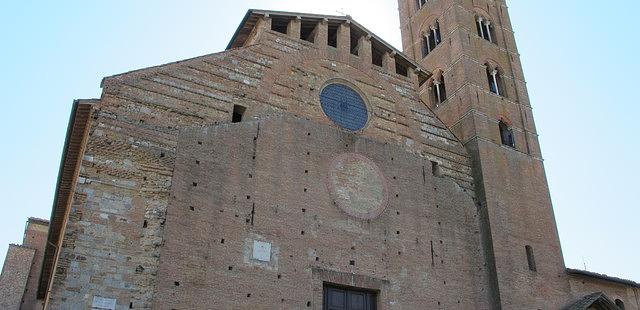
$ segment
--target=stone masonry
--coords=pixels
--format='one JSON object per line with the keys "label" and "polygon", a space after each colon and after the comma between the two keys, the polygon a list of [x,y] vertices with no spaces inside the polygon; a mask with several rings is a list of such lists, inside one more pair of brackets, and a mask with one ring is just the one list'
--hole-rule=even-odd
{"label": "stone masonry", "polygon": [[[223,52],[104,78],[100,99],[74,101],[49,231],[28,228],[24,246],[11,246],[0,284],[0,305],[16,309],[23,300],[25,309],[328,309],[327,287],[370,294],[377,309],[586,309],[594,304],[610,309],[640,309],[640,283],[565,269],[532,111],[505,2],[501,0],[398,0],[404,53],[389,45],[349,17],[250,10]],[[335,83],[361,98],[363,127],[355,130],[345,128],[324,110],[321,92]],[[336,117],[349,118],[349,105],[334,97]]]}

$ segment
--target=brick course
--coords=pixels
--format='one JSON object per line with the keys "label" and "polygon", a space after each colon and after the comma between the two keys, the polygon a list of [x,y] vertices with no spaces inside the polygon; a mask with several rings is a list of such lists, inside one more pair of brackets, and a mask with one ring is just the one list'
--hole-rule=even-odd
{"label": "brick course", "polygon": [[[601,290],[615,298],[624,298],[628,309],[638,309],[637,287],[571,275],[565,270],[533,117],[506,5],[502,0],[430,1],[419,11],[414,0],[399,0],[404,55],[390,47],[349,18],[250,11],[227,51],[104,78],[102,98],[91,100],[89,121],[79,125],[76,144],[87,138],[75,152],[82,153],[79,169],[65,172],[74,194],[57,204],[54,215],[65,214],[55,265],[43,265],[52,275],[46,309],[84,309],[93,307],[180,309],[185,308],[230,309],[322,309],[323,284],[329,283],[377,291],[380,309],[560,309],[594,290]],[[331,83],[344,84],[362,96],[368,111],[366,127],[354,133],[339,127],[323,113],[319,93]],[[38,251],[14,246],[7,275],[27,289],[24,302],[40,307],[32,295],[39,263]],[[420,40],[423,31],[438,20],[444,40],[423,60]],[[475,35],[474,16],[480,14],[494,21],[496,45]],[[504,97],[489,92],[484,63],[501,68]],[[448,99],[437,106],[433,101],[430,72],[445,76]],[[509,123],[517,141],[514,148],[501,145],[498,121]],[[45,231],[31,228],[24,242],[37,249],[45,247]],[[19,290],[3,288],[1,302],[15,303]],[[240,123],[231,123],[235,104],[247,108]],[[532,247],[537,270],[529,270],[525,246]],[[317,28],[306,38],[299,38],[309,23]],[[344,158],[354,161],[347,167],[335,163]],[[331,32],[335,37],[335,47],[327,45]]]}
{"label": "brick course", "polygon": [[[161,281],[167,281],[158,272],[159,258],[167,237],[164,227],[172,221],[165,217],[175,176],[182,172],[175,168],[179,132],[190,127],[221,126],[230,122],[233,104],[247,106],[246,119],[284,114],[297,115],[331,128],[337,127],[323,113],[318,101],[320,89],[328,83],[338,81],[352,86],[363,93],[371,114],[369,124],[359,135],[396,146],[405,152],[439,163],[443,174],[449,177],[470,197],[474,196],[470,159],[463,147],[436,117],[419,101],[414,80],[387,71],[350,54],[346,64],[344,54],[328,46],[321,46],[275,32],[267,28],[259,30],[250,46],[181,62],[107,78],[103,82],[104,91],[100,104],[95,106],[88,140],[69,220],[62,250],[53,282],[50,303],[52,309],[92,304],[92,296],[117,299],[118,307],[151,307]],[[233,153],[232,141],[217,144],[218,151]],[[230,170],[232,178],[246,177]],[[278,187],[284,186],[288,181],[282,178]]]}
{"label": "brick course", "polygon": [[[183,308],[306,308],[307,303],[319,310],[322,303],[322,280],[361,287],[372,281],[386,288],[381,291],[380,304],[382,309],[397,307],[414,309],[426,306],[465,309],[488,309],[485,287],[487,283],[480,244],[479,219],[472,196],[450,179],[432,176],[430,162],[406,152],[397,146],[380,143],[324,125],[285,116],[237,124],[190,130],[180,136],[163,250],[161,254],[156,307]],[[333,158],[353,151],[369,158],[379,166],[389,184],[390,198],[388,206],[379,218],[364,220],[349,216],[336,206],[330,194],[327,178]],[[255,240],[271,242],[274,249],[274,264],[263,264],[252,259],[245,245]],[[342,283],[353,275],[363,275],[364,279]]]}

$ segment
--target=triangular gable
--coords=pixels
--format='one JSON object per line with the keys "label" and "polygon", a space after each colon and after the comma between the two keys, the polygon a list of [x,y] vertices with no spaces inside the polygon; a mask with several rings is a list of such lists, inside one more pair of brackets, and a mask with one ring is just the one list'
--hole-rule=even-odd
{"label": "triangular gable", "polygon": [[602,292],[598,292],[586,296],[576,302],[565,309],[566,310],[585,310],[589,309],[602,310],[619,310],[621,309]]}

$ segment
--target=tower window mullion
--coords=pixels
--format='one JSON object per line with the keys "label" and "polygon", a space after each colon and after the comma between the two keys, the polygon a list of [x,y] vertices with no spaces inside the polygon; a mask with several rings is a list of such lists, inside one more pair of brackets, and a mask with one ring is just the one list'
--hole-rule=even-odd
{"label": "tower window mullion", "polygon": [[447,100],[447,96],[445,83],[443,74],[441,75],[439,79],[435,78],[434,79],[432,89],[432,93],[433,91],[432,97],[436,107],[438,106]]}
{"label": "tower window mullion", "polygon": [[487,63],[487,69],[486,71],[487,75],[487,79],[489,86],[489,90],[493,93],[499,96],[503,96],[503,91],[501,83],[502,80],[499,69],[491,69],[491,68]]}
{"label": "tower window mullion", "polygon": [[423,58],[427,56],[430,52],[430,48],[429,37],[427,36],[423,36],[422,43],[422,54]]}
{"label": "tower window mullion", "polygon": [[436,43],[435,37],[432,30],[431,32],[430,30],[429,38],[428,36],[429,51],[433,51],[435,48],[437,44]]}
{"label": "tower window mullion", "polygon": [[485,35],[486,35],[485,39],[490,42],[494,42],[493,41],[491,30],[491,22],[487,21],[486,20],[484,24],[485,28]]}
{"label": "tower window mullion", "polygon": [[478,35],[483,38],[485,37],[484,32],[483,20],[485,20],[481,17],[479,17],[478,16],[476,25],[477,27]]}

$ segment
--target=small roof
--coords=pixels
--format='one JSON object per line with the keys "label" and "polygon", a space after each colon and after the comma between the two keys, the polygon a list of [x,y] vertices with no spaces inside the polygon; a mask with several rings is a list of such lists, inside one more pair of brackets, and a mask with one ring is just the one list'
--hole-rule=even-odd
{"label": "small roof", "polygon": [[49,224],[49,220],[42,219],[34,217],[30,217],[28,220],[28,223],[40,224],[41,225],[48,226]]}
{"label": "small roof", "polygon": [[249,9],[247,13],[227,46],[227,50],[243,46],[256,25],[259,19],[266,16],[271,17],[285,17],[293,19],[298,18],[309,21],[319,22],[325,20],[332,22],[340,22],[338,23],[348,22],[361,32],[371,36],[372,45],[382,46],[389,53],[393,52],[409,64],[413,68],[426,73],[432,74],[421,68],[416,62],[394,47],[354,20],[349,15],[341,16],[291,12],[263,10]]}
{"label": "small roof", "polygon": [[633,281],[619,278],[593,272],[583,270],[567,268],[567,272],[571,275],[577,275],[589,277],[598,279],[606,281],[614,282],[620,284],[626,285],[638,288],[640,288],[640,284]]}

